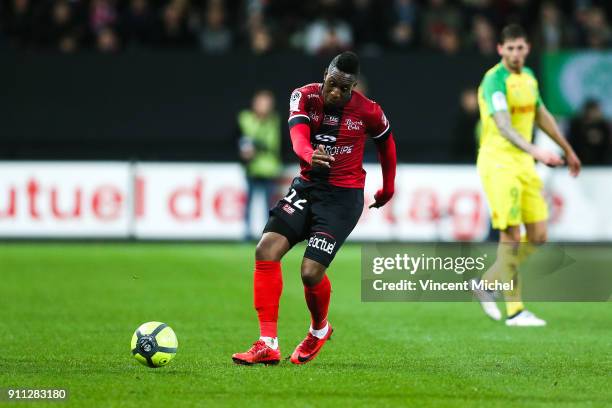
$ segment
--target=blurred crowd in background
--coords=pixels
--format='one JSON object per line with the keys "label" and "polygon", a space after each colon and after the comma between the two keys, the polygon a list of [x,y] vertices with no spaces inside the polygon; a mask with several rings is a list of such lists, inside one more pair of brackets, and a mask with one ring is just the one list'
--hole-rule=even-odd
{"label": "blurred crowd in background", "polygon": [[314,55],[325,55],[352,48],[367,56],[389,51],[426,50],[449,54],[470,52],[494,56],[499,27],[510,22],[522,23],[530,32],[533,45],[539,50],[556,50],[560,48],[604,49],[612,45],[612,1],[580,0],[541,1],[529,0],[320,0],[301,1],[281,0],[0,0],[0,43],[13,48],[31,50],[52,50],[67,53],[89,50],[112,53],[135,48],[160,49],[192,49],[211,54],[221,54],[239,50],[260,54],[291,50]]}
{"label": "blurred crowd in background", "polygon": [[[416,51],[450,55],[461,54],[469,58],[496,57],[497,36],[502,26],[516,21],[526,28],[535,51],[553,51],[561,49],[606,49],[612,47],[612,0],[311,0],[307,1],[287,0],[0,0],[0,46],[31,52],[83,53],[87,52],[118,53],[139,49],[170,50],[190,50],[204,54],[221,55],[237,52],[266,55],[277,52],[329,56],[347,49],[355,50],[362,56],[375,56]],[[585,164],[612,164],[612,137],[610,127],[602,111],[606,101],[599,95],[600,100],[587,100],[581,110],[562,123],[565,132]],[[243,112],[240,121],[240,156],[254,181],[268,177],[268,167],[278,167],[277,159],[260,161],[247,157],[255,152],[279,155],[278,141],[272,142],[280,137],[277,114],[268,117],[254,108],[251,113]],[[475,84],[471,83],[457,99],[456,114],[452,126],[452,144],[449,159],[454,162],[474,163],[479,137],[479,118]],[[269,100],[267,106],[274,106],[274,95],[271,90],[253,101]],[[255,134],[244,129],[259,129],[260,120],[269,134]],[[366,78],[360,78],[360,91],[368,94]]]}

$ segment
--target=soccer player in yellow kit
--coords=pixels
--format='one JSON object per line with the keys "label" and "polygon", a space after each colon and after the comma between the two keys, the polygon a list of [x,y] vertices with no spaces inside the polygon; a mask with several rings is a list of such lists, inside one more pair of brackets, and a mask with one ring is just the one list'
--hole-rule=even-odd
{"label": "soccer player in yellow kit", "polygon": [[[530,49],[525,31],[519,25],[513,24],[504,28],[497,48],[502,60],[485,74],[478,91],[478,99],[482,124],[482,133],[477,165],[490,210],[493,228],[500,231],[500,242],[496,261],[481,279],[491,282],[495,280],[508,282],[514,280],[514,290],[504,292],[507,312],[506,326],[544,326],[546,322],[525,309],[521,299],[518,278],[518,263],[530,252],[527,248],[546,242],[548,209],[542,194],[542,182],[535,170],[534,159],[552,167],[564,164],[564,160],[554,152],[536,146],[532,142],[535,124],[557,143],[564,151],[565,161],[572,176],[578,176],[581,164],[573,149],[562,135],[555,120],[543,104],[538,89],[538,83],[531,69],[523,66]],[[487,316],[499,321],[502,316],[491,292],[475,290],[475,294]],[[521,223],[525,226],[528,244],[521,245]]]}

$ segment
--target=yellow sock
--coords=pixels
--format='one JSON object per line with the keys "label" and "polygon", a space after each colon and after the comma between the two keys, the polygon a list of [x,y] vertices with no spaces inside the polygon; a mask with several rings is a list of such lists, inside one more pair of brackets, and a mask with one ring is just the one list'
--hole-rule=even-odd
{"label": "yellow sock", "polygon": [[520,301],[509,301],[511,302],[506,302],[506,306],[507,316],[509,317],[513,316],[518,313],[524,309],[524,304]]}

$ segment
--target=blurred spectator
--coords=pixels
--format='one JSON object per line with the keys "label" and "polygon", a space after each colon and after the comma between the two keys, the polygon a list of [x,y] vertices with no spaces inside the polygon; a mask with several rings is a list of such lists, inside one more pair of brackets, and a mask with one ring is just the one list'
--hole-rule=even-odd
{"label": "blurred spectator", "polygon": [[130,45],[143,46],[151,43],[154,26],[154,19],[152,7],[148,0],[130,0],[129,4],[123,18],[122,23],[123,32],[126,38],[126,43]]}
{"label": "blurred spectator", "polygon": [[37,39],[38,44],[44,46],[66,53],[74,52],[78,49],[83,36],[84,29],[78,20],[75,14],[75,6],[65,0],[56,0],[52,5],[48,19],[48,23],[38,26]]}
{"label": "blurred spectator", "polygon": [[476,15],[472,20],[471,45],[472,48],[479,53],[487,56],[496,55],[497,50],[496,45],[497,44],[495,30],[493,26],[487,18],[481,15]]}
{"label": "blurred spectator", "polygon": [[380,52],[382,40],[379,33],[383,32],[381,10],[382,8],[376,4],[375,0],[352,0],[352,11],[350,14],[350,24],[354,33],[354,41],[359,48],[359,53],[374,55]]}
{"label": "blurred spectator", "polygon": [[281,129],[280,118],[275,109],[275,98],[270,90],[262,90],[255,93],[250,110],[243,110],[238,114],[239,142],[239,152],[241,160],[244,165],[247,181],[247,201],[245,209],[246,239],[251,239],[255,236],[251,233],[251,211],[254,195],[263,193],[266,200],[266,207],[272,206],[273,196],[277,178],[280,176],[282,167],[280,154],[281,144]]}
{"label": "blurred spectator", "polygon": [[537,21],[539,1],[527,0],[505,0],[503,1],[497,1],[498,6],[501,10],[504,24],[512,23],[516,23],[528,28],[533,26],[533,22]]}
{"label": "blurred spectator", "polygon": [[454,52],[459,44],[459,34],[461,30],[461,15],[457,9],[445,0],[429,0],[428,7],[423,13],[422,28],[422,39],[426,47],[436,49],[442,49],[446,52]]}
{"label": "blurred spectator", "polygon": [[273,42],[272,37],[267,27],[262,25],[252,29],[250,35],[250,48],[252,52],[256,55],[264,55],[272,51]]}
{"label": "blurred spectator", "polygon": [[285,0],[0,0],[0,33],[13,48],[51,48],[69,52],[84,47],[101,50],[99,41],[133,47],[182,48],[199,46],[207,53],[224,53],[245,48],[259,55],[278,49],[298,48],[312,55],[332,54],[355,46],[362,54],[377,55],[386,48],[403,51],[428,49],[454,54],[464,49],[473,50],[483,55],[493,55],[497,28],[511,22],[520,22],[531,33],[534,47],[552,51],[575,46],[602,49],[612,46],[612,30],[610,26],[612,3],[601,0],[556,1],[552,0],[314,0],[306,2],[292,2]]}
{"label": "blurred spectator", "polygon": [[115,2],[112,0],[92,0],[90,4],[89,27],[93,33],[97,33],[102,30],[114,25],[117,21],[117,11],[115,7]]}
{"label": "blurred spectator", "polygon": [[596,49],[602,49],[610,46],[611,34],[611,30],[606,18],[604,11],[598,7],[593,7],[587,15],[586,26],[586,45],[591,48]]}
{"label": "blurred spectator", "polygon": [[393,0],[392,14],[389,19],[391,23],[390,38],[390,43],[393,48],[400,50],[405,50],[414,47],[416,42],[418,7],[414,0]]}
{"label": "blurred spectator", "polygon": [[540,11],[540,20],[535,33],[532,37],[534,46],[542,50],[549,51],[556,51],[570,43],[571,35],[569,31],[569,27],[563,19],[562,12],[554,2],[547,1],[542,4]]}
{"label": "blurred spectator", "polygon": [[473,20],[475,16],[480,16],[484,18],[489,22],[495,25],[499,23],[499,16],[497,12],[497,7],[494,6],[500,4],[494,0],[461,0],[462,10],[465,15],[467,21]]}
{"label": "blurred spectator", "polygon": [[4,28],[4,32],[9,39],[11,45],[17,48],[24,48],[31,44],[32,40],[33,20],[33,12],[30,0],[12,0],[8,5],[4,5],[4,9],[0,11],[3,17],[0,22]]}
{"label": "blurred spectator", "polygon": [[461,41],[458,34],[456,30],[450,28],[443,31],[439,34],[438,42],[439,42],[438,46],[440,50],[444,53],[448,55],[452,55],[458,53],[461,47]]}
{"label": "blurred spectator", "polygon": [[581,113],[571,120],[568,135],[570,142],[583,164],[600,165],[611,162],[611,146],[612,140],[610,127],[604,118],[601,108],[598,102],[594,100],[588,100],[584,105]]}
{"label": "blurred spectator", "polygon": [[405,23],[400,22],[393,26],[391,32],[390,36],[390,40],[392,47],[398,50],[406,50],[412,48],[414,45],[414,31],[413,27]]}
{"label": "blurred spectator", "polygon": [[479,129],[480,125],[479,118],[479,112],[477,94],[477,90],[473,88],[467,88],[461,94],[460,99],[459,110],[456,116],[453,128],[453,137],[452,142],[451,157],[454,162],[467,163],[475,163],[479,136]]}
{"label": "blurred spectator", "polygon": [[305,49],[308,54],[336,54],[351,47],[353,43],[353,35],[352,30],[348,23],[338,17],[342,10],[340,1],[334,0],[321,0],[322,6],[321,17],[317,19],[306,28],[305,37]]}
{"label": "blurred spectator", "polygon": [[204,26],[200,31],[198,36],[201,49],[207,53],[214,54],[223,53],[229,51],[232,45],[232,34],[225,24],[225,11],[222,5],[218,3],[214,3],[209,5],[205,13]]}
{"label": "blurred spectator", "polygon": [[157,31],[157,36],[156,41],[157,45],[164,47],[183,48],[191,46],[195,44],[195,39],[188,27],[187,20],[187,4],[183,1],[177,0],[173,0],[166,5],[162,10],[160,27]]}
{"label": "blurred spectator", "polygon": [[97,32],[96,39],[96,44],[97,50],[103,53],[114,53],[119,51],[120,45],[119,39],[116,33],[112,28],[108,27],[104,27]]}

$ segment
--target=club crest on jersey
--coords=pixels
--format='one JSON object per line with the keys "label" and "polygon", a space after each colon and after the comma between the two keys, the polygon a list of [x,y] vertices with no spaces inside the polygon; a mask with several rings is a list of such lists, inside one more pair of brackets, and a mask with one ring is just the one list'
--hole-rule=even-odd
{"label": "club crest on jersey", "polygon": [[333,126],[337,126],[339,123],[339,117],[332,115],[326,115],[328,114],[324,115],[323,124],[326,125]]}
{"label": "club crest on jersey", "polygon": [[359,131],[363,125],[363,122],[360,120],[356,121],[350,120],[352,119],[347,118],[345,123],[348,130],[352,130]]}
{"label": "club crest on jersey", "polygon": [[301,92],[296,90],[292,94],[290,98],[290,111],[294,112],[299,111],[299,102],[302,96]]}

